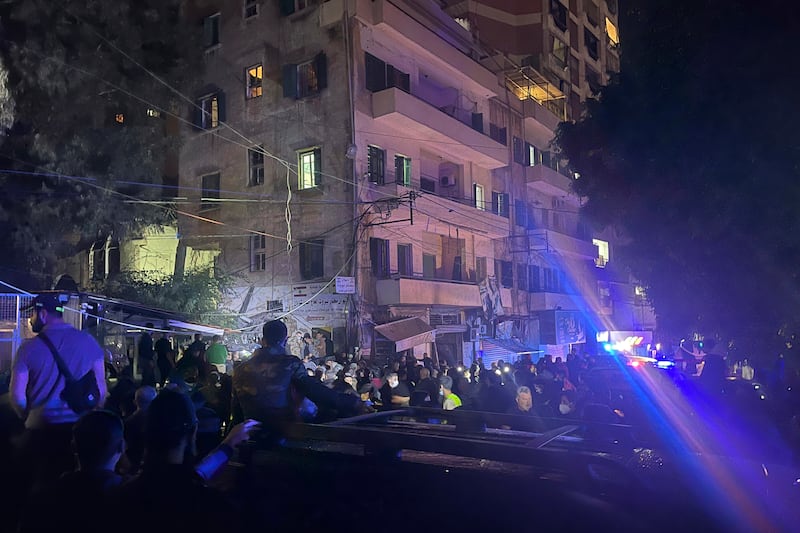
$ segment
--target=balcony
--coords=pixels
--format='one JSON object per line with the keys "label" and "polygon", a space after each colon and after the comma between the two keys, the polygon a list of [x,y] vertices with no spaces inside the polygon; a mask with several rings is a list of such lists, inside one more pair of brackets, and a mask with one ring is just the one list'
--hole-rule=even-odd
{"label": "balcony", "polygon": [[427,231],[444,235],[450,235],[453,226],[464,228],[486,236],[493,239],[500,239],[506,237],[510,233],[509,219],[496,214],[491,211],[491,202],[487,211],[475,208],[473,204],[474,200],[470,198],[460,198],[430,193],[424,193],[415,199],[415,207],[419,214],[431,217],[430,223],[426,225]]}
{"label": "balcony", "polygon": [[443,13],[439,16],[430,12],[422,11],[414,13],[410,6],[397,7],[396,2],[385,0],[356,0],[356,17],[400,42],[409,49],[409,55],[420,58],[434,65],[441,71],[464,81],[471,90],[488,98],[500,95],[502,91],[495,74],[475,60],[471,54],[476,54],[469,33],[458,25],[450,16]]}
{"label": "balcony", "polygon": [[437,150],[456,159],[473,162],[480,166],[490,169],[499,168],[508,165],[508,151],[507,147],[493,140],[464,123],[415,96],[396,88],[389,88],[372,94],[372,115],[374,119],[397,131],[399,135],[418,139],[422,142],[430,142],[435,144]]}
{"label": "balcony", "polygon": [[541,292],[530,293],[529,306],[529,312],[545,311],[559,308],[564,309],[568,309],[583,308],[582,299],[580,296],[561,293]]}
{"label": "balcony", "polygon": [[378,305],[438,305],[458,307],[481,307],[482,303],[478,286],[472,283],[414,278],[401,278],[391,279],[381,279],[377,281],[377,295]]}
{"label": "balcony", "polygon": [[567,177],[547,166],[543,164],[536,164],[538,165],[526,167],[525,172],[526,182],[528,186],[535,190],[550,196],[562,196],[566,193],[571,193],[571,180]]}
{"label": "balcony", "polygon": [[581,259],[589,259],[593,260],[597,258],[598,254],[597,246],[590,242],[584,241],[559,232],[547,229],[532,230],[529,234],[532,239],[532,249],[542,252],[559,254],[559,255],[575,257]]}

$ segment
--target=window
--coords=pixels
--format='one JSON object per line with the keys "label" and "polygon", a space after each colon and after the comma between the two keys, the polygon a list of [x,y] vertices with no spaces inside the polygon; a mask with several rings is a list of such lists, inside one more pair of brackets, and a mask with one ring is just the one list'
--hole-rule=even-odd
{"label": "window", "polygon": [[596,60],[599,58],[599,54],[598,39],[593,33],[586,28],[584,28],[584,43],[588,53],[590,57]]}
{"label": "window", "polygon": [[513,263],[509,261],[495,260],[495,272],[501,286],[505,288],[513,288]]}
{"label": "window", "polygon": [[592,239],[592,243],[598,248],[598,255],[595,261],[595,265],[599,268],[604,268],[610,260],[610,256],[609,243],[606,241],[598,239]]}
{"label": "window", "polygon": [[244,0],[244,8],[243,17],[246,19],[254,17],[258,15],[259,11],[259,6],[257,0]]}
{"label": "window", "polygon": [[298,189],[309,189],[320,185],[321,167],[321,149],[318,147],[303,150],[298,153]]}
{"label": "window", "polygon": [[209,48],[218,45],[220,42],[219,28],[220,20],[220,14],[216,13],[203,19],[203,35],[205,48]]}
{"label": "window", "polygon": [[390,243],[387,239],[374,238],[370,238],[370,256],[372,272],[377,278],[385,278],[389,276],[390,272],[390,266],[389,249]]}
{"label": "window", "polygon": [[423,277],[426,279],[434,279],[436,276],[436,256],[431,254],[423,254]]}
{"label": "window", "polygon": [[436,181],[432,179],[425,177],[421,177],[420,184],[420,189],[426,192],[434,193],[435,195],[436,189]]}
{"label": "window", "polygon": [[221,122],[225,122],[225,115],[224,96],[222,92],[217,92],[202,97],[196,102],[195,113],[195,126],[200,129],[207,130],[217,128]]}
{"label": "window", "polygon": [[562,32],[567,30],[567,21],[568,15],[567,8],[558,0],[550,0],[550,10],[555,26],[559,28]]}
{"label": "window", "polygon": [[524,143],[522,139],[518,137],[514,136],[512,140],[513,156],[515,162],[521,164],[526,164],[525,158],[526,154],[524,147]]}
{"label": "window", "polygon": [[409,187],[411,186],[412,176],[411,158],[400,155],[395,155],[395,180],[397,184]]}
{"label": "window", "polygon": [[507,193],[492,192],[492,212],[501,216],[508,218],[509,216],[509,194]]}
{"label": "window", "polygon": [[486,211],[486,205],[484,187],[479,184],[473,184],[474,207],[480,210]]}
{"label": "window", "polygon": [[584,0],[584,12],[585,10],[587,20],[591,25],[596,27],[598,25],[599,17],[599,9],[598,5],[591,0]]}
{"label": "window", "polygon": [[404,72],[376,57],[371,54],[365,52],[365,63],[366,85],[367,90],[374,92],[380,91],[392,87],[398,88],[406,92],[410,92],[410,75]]}
{"label": "window", "polygon": [[542,153],[539,149],[530,143],[526,143],[527,159],[529,166],[534,166],[541,163]]}
{"label": "window", "polygon": [[327,59],[325,54],[321,52],[314,59],[298,64],[288,64],[283,66],[283,87],[284,97],[299,99],[319,93],[323,89],[327,87]]}
{"label": "window", "polygon": [[398,271],[401,276],[413,276],[413,263],[412,248],[410,244],[397,244],[398,260]]}
{"label": "window", "polygon": [[543,275],[544,281],[543,286],[544,292],[556,293],[561,292],[560,287],[561,279],[560,272],[556,269],[546,267],[542,269],[543,271]]}
{"label": "window", "polygon": [[213,200],[219,200],[220,196],[220,173],[212,173],[214,174],[205,175],[201,177],[202,188],[200,210],[206,210],[218,207],[218,203]]}
{"label": "window", "polygon": [[368,176],[370,182],[380,185],[385,184],[385,173],[386,151],[376,146],[370,145],[369,144],[367,152]]}
{"label": "window", "polygon": [[290,15],[296,12],[304,9],[308,6],[309,0],[280,0],[280,11],[282,16]]}
{"label": "window", "polygon": [[515,200],[515,222],[517,226],[527,227],[528,223],[528,219],[527,206],[523,200]]}
{"label": "window", "polygon": [[552,44],[552,55],[554,59],[557,66],[564,69],[567,65],[567,60],[568,48],[565,42],[558,38],[554,36]]}
{"label": "window", "polygon": [[597,287],[598,295],[601,306],[606,309],[613,309],[613,304],[610,286],[608,282],[604,281],[597,281]]}
{"label": "window", "polygon": [[601,91],[602,85],[600,80],[600,76],[598,72],[586,65],[586,80],[592,94],[597,94]]}
{"label": "window", "polygon": [[504,145],[507,145],[507,130],[505,127],[501,128],[495,124],[490,123],[490,131],[489,136],[494,140]]}
{"label": "window", "polygon": [[299,247],[300,255],[300,269],[301,277],[305,280],[319,278],[324,276],[324,239],[314,239],[316,240],[305,241],[301,242]]}
{"label": "window", "polygon": [[526,291],[528,290],[528,270],[527,265],[523,264],[517,264],[517,287],[519,290]]}
{"label": "window", "polygon": [[266,260],[267,256],[266,249],[266,235],[252,235],[250,238],[250,271],[266,271]]}
{"label": "window", "polygon": [[259,63],[246,69],[246,98],[249,99],[256,98],[262,96],[263,86],[263,66]]}
{"label": "window", "polygon": [[253,148],[248,149],[248,161],[249,179],[248,184],[251,186],[260,185],[264,183],[264,155],[262,146],[258,146]]}
{"label": "window", "polygon": [[479,282],[487,278],[487,261],[486,257],[476,257],[475,265],[477,280]]}
{"label": "window", "polygon": [[541,292],[541,287],[540,270],[537,265],[528,265],[528,292]]}
{"label": "window", "polygon": [[605,19],[606,33],[612,46],[615,47],[619,45],[619,38],[618,31],[615,24],[607,17]]}
{"label": "window", "polygon": [[640,305],[647,301],[647,297],[646,290],[643,286],[636,285],[634,289],[634,297],[635,303],[640,304]]}

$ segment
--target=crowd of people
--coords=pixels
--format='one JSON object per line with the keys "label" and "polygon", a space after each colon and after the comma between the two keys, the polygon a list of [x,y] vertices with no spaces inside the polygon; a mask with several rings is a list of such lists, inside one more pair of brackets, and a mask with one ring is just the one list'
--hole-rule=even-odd
{"label": "crowd of people", "polygon": [[[533,427],[573,420],[609,423],[628,422],[624,407],[616,404],[607,381],[595,379],[596,358],[570,353],[565,358],[544,356],[534,362],[528,354],[511,363],[499,359],[486,366],[479,357],[469,367],[453,366],[424,355],[421,359],[404,355],[381,362],[359,359],[345,353],[335,354],[322,334],[315,349],[293,350],[290,346],[300,338],[289,334],[283,321],[265,323],[260,347],[245,361],[234,361],[219,336],[206,345],[198,335],[177,360],[166,335],[154,342],[147,332],[140,337],[138,355],[142,378],[138,383],[129,375],[118,375],[114,388],[107,389],[105,354],[94,339],[63,321],[61,303],[55,295],[41,295],[33,301],[31,324],[37,336],[22,344],[15,358],[9,392],[0,404],[0,474],[16,487],[5,525],[24,531],[49,531],[59,527],[84,530],[103,527],[103,512],[115,513],[122,501],[131,518],[115,529],[139,531],[158,521],[164,529],[217,530],[234,525],[224,499],[205,484],[217,474],[244,441],[256,441],[267,447],[279,445],[289,424],[413,407],[472,410],[527,418]],[[725,370],[716,371],[714,356],[705,361],[704,380],[725,379]],[[101,511],[74,512],[88,501],[107,501]],[[212,515],[174,512],[178,509],[216,509]],[[43,505],[52,512],[36,512]]]}

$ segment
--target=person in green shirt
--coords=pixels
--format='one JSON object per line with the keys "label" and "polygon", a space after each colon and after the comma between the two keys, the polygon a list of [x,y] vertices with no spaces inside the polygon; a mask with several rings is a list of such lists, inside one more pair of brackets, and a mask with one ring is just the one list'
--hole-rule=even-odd
{"label": "person in green shirt", "polygon": [[215,366],[220,373],[226,373],[226,363],[228,355],[228,351],[226,347],[222,342],[222,336],[217,335],[212,338],[212,343],[207,349],[205,353],[206,360],[208,364]]}
{"label": "person in green shirt", "polygon": [[453,380],[450,376],[445,375],[440,378],[440,384],[443,395],[443,410],[453,410],[461,406],[462,404],[461,398],[452,392]]}

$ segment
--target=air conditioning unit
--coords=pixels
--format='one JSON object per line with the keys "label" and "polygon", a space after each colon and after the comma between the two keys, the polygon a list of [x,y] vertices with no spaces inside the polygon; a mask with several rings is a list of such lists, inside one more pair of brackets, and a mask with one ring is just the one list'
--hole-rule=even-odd
{"label": "air conditioning unit", "polygon": [[470,328],[469,333],[469,338],[471,342],[475,342],[479,340],[479,334],[480,328]]}
{"label": "air conditioning unit", "polygon": [[488,325],[484,324],[483,324],[479,326],[479,334],[482,335],[487,335],[488,329]]}
{"label": "air conditioning unit", "polygon": [[456,181],[454,176],[442,176],[440,179],[440,185],[443,187],[451,187],[456,185]]}

